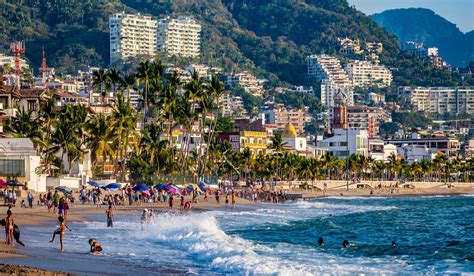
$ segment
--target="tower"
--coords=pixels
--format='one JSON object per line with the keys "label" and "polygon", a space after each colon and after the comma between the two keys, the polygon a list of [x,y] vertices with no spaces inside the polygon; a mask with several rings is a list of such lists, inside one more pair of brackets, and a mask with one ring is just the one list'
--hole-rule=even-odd
{"label": "tower", "polygon": [[25,53],[25,46],[24,42],[20,41],[16,41],[10,44],[10,49],[13,54],[15,57],[15,73],[17,77],[17,81],[18,89],[20,88],[20,78],[21,74],[20,59],[20,55]]}
{"label": "tower", "polygon": [[334,129],[348,129],[348,123],[347,104],[346,100],[347,96],[343,93],[340,90],[335,96],[335,105],[332,109],[332,121],[331,128]]}
{"label": "tower", "polygon": [[47,66],[45,52],[43,48],[42,57],[42,64],[41,68],[42,74],[42,83],[43,85],[46,84],[47,78]]}

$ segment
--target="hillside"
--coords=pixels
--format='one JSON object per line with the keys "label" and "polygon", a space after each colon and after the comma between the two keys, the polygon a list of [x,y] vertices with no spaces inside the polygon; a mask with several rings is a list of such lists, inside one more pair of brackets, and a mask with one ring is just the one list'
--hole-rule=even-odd
{"label": "hillside", "polygon": [[41,62],[41,49],[45,47],[48,58],[48,64],[57,67],[59,72],[73,72],[82,65],[98,65],[107,66],[109,61],[108,28],[108,14],[119,11],[126,11],[147,13],[157,16],[168,14],[182,14],[193,15],[203,24],[202,45],[202,61],[212,65],[222,66],[227,70],[249,69],[273,82],[283,81],[300,85],[306,81],[305,57],[310,54],[319,53],[337,54],[337,37],[357,38],[363,41],[379,41],[384,43],[384,51],[381,57],[383,63],[395,68],[395,82],[401,84],[439,84],[448,85],[453,82],[447,72],[433,69],[429,65],[413,60],[398,50],[396,37],[388,33],[368,17],[348,5],[345,0],[278,0],[268,1],[246,0],[211,0],[207,1],[189,0],[163,0],[159,1],[141,0],[5,0],[0,2],[0,47],[7,49],[10,39],[25,39],[27,44],[27,56],[38,69]]}
{"label": "hillside", "polygon": [[402,44],[406,41],[412,41],[421,42],[428,46],[434,46],[439,48],[440,55],[451,64],[456,66],[465,67],[474,57],[474,35],[472,31],[466,34],[462,33],[455,24],[452,23],[428,9],[416,8],[400,9],[390,10],[377,14],[371,15],[374,20],[390,32],[396,35]]}

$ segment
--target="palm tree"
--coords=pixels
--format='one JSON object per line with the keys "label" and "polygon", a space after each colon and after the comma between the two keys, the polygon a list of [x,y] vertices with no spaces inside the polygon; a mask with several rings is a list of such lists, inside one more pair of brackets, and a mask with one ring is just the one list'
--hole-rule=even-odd
{"label": "palm tree", "polygon": [[[111,116],[113,132],[116,136],[116,145],[117,153],[115,157],[115,163],[119,163],[121,172],[120,179],[123,180],[125,179],[125,169],[126,155],[128,151],[129,145],[129,138],[134,136],[136,140],[137,138],[135,134],[135,127],[137,122],[137,118],[135,115],[135,111],[131,105],[129,100],[125,100],[123,93],[119,92],[121,93],[117,93],[115,103],[113,107],[113,112]],[[118,172],[114,168],[114,173]]]}
{"label": "palm tree", "polygon": [[93,72],[93,78],[92,82],[93,88],[96,91],[101,94],[102,101],[101,99],[101,101],[104,106],[107,104],[108,91],[110,90],[110,83],[108,80],[108,76],[107,71],[103,69],[100,69]]}
{"label": "palm tree", "polygon": [[92,155],[92,159],[93,171],[96,171],[97,167],[97,162],[102,159],[102,168],[105,168],[106,159],[109,157],[114,156],[112,145],[116,137],[113,132],[111,126],[111,122],[102,114],[94,116],[87,122],[87,129],[88,135],[86,141],[87,146],[91,151]]}
{"label": "palm tree", "polygon": [[39,122],[38,118],[34,117],[31,110],[27,111],[23,108],[17,108],[16,116],[12,118],[6,128],[12,133],[14,137],[19,138],[30,138],[38,151],[37,145],[41,142],[43,135],[43,131]]}
{"label": "palm tree", "polygon": [[[214,138],[214,135],[217,122],[219,115],[219,111],[218,104],[219,106],[219,101],[224,92],[224,86],[222,82],[213,74],[211,77],[211,81],[210,82],[206,87],[210,94],[210,98],[212,99],[213,103],[213,110],[215,110],[214,119],[211,123],[210,129],[208,135],[207,145],[209,145]],[[208,151],[206,151],[205,160],[205,162],[207,162],[208,156]]]}
{"label": "palm tree", "polygon": [[121,75],[123,74],[116,68],[112,68],[107,71],[107,80],[111,88],[113,93],[116,93],[117,91],[117,86],[121,83],[122,79]]}
{"label": "palm tree", "polygon": [[131,91],[136,89],[136,85],[137,81],[136,76],[135,74],[126,74],[124,75],[123,75],[120,82],[121,90],[124,95],[126,95],[127,100],[130,101],[130,99]]}
{"label": "palm tree", "polygon": [[137,78],[138,79],[141,84],[142,82],[143,88],[142,93],[144,102],[143,109],[143,124],[147,123],[146,122],[147,111],[148,105],[148,99],[149,89],[150,79],[151,79],[153,75],[153,71],[152,64],[148,61],[143,61],[139,63],[136,74]]}

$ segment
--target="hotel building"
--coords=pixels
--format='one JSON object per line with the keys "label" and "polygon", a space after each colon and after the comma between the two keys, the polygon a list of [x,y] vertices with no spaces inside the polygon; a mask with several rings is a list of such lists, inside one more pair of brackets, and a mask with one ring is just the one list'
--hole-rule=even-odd
{"label": "hotel building", "polygon": [[116,13],[109,16],[110,40],[110,63],[113,64],[119,61],[132,57],[137,57],[144,56],[155,57],[157,50],[157,21],[150,16],[135,14]]}
{"label": "hotel building", "polygon": [[375,64],[371,62],[367,61],[357,61],[357,60],[347,64],[345,67],[345,71],[347,72],[349,78],[354,86],[365,87],[369,86],[374,85],[378,87],[386,87],[391,85],[392,79],[392,74],[390,70],[384,66],[379,64]]}
{"label": "hotel building", "polygon": [[197,21],[191,17],[187,16],[179,16],[175,18],[168,17],[161,19],[158,23],[157,42],[158,52],[165,52],[169,55],[173,55],[185,57],[200,57],[200,41],[201,25],[197,23]]}
{"label": "hotel building", "polygon": [[469,113],[474,113],[474,87],[399,87],[398,91],[398,95],[405,107],[417,111],[422,111],[430,113],[436,113],[443,114],[450,113],[454,114]]}

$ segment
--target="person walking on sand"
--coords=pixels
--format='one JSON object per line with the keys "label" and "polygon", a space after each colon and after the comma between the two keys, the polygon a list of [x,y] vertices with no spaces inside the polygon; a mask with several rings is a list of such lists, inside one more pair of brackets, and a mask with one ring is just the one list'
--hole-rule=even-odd
{"label": "person walking on sand", "polygon": [[172,193],[171,196],[170,195],[168,202],[169,200],[169,208],[172,209],[173,209],[173,202],[174,198]]}
{"label": "person walking on sand", "polygon": [[11,210],[8,210],[7,213],[5,229],[6,233],[6,245],[13,245],[13,239],[14,225],[14,221]]}
{"label": "person walking on sand", "polygon": [[219,190],[216,190],[215,192],[215,196],[217,204],[220,204],[219,197]]}
{"label": "person walking on sand", "polygon": [[53,214],[57,213],[56,212],[56,208],[57,209],[59,205],[60,199],[59,193],[56,190],[53,196],[53,205],[54,203]]}
{"label": "person walking on sand", "polygon": [[66,223],[64,218],[61,215],[60,217],[59,215],[58,220],[60,224],[59,228],[54,231],[53,234],[52,240],[49,242],[53,243],[57,234],[58,235],[60,236],[60,251],[63,252],[64,250],[64,246],[63,241],[65,228],[66,228],[70,231],[72,231]]}
{"label": "person walking on sand", "polygon": [[229,197],[228,193],[226,193],[225,200],[225,206],[227,209],[229,202]]}
{"label": "person walking on sand", "polygon": [[112,205],[109,205],[109,207],[107,211],[106,210],[107,220],[107,227],[109,227],[113,228],[113,222],[114,216],[112,208]]}
{"label": "person walking on sand", "polygon": [[29,191],[28,193],[27,200],[28,198],[29,207],[32,208],[33,208],[33,195],[32,191]]}

